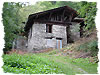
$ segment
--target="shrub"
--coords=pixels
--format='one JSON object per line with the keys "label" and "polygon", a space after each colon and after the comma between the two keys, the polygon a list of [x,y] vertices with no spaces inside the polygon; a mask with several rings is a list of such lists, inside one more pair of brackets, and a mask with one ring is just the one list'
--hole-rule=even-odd
{"label": "shrub", "polygon": [[76,50],[81,50],[87,52],[91,52],[91,56],[96,56],[98,52],[98,45],[97,40],[93,40],[89,42],[86,42],[86,43],[79,45],[80,46],[76,47]]}

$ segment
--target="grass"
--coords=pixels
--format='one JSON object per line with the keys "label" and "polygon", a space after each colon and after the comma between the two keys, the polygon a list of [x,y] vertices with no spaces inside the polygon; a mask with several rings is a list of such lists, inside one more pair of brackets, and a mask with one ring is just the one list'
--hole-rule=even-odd
{"label": "grass", "polygon": [[80,68],[89,73],[93,74],[97,73],[97,65],[98,67],[97,63],[95,63],[89,62],[89,58],[77,58],[77,59],[66,57],[60,56],[56,56],[55,60],[56,59],[58,59],[64,62],[70,63],[71,65],[75,65]]}
{"label": "grass", "polygon": [[[74,67],[74,68],[76,69],[76,68],[80,68],[90,74],[96,74],[97,73],[97,67],[98,67],[98,64],[97,63],[93,63],[89,61],[89,58],[77,58],[76,60],[75,58],[71,58],[67,56],[65,57],[65,56],[53,56],[53,55],[51,56],[50,55],[45,55],[46,58],[49,58],[49,60],[51,59],[51,60],[55,60],[56,61],[56,60],[59,60],[60,63],[64,63],[65,64],[66,63],[66,66],[70,65],[69,67]],[[41,54],[42,57],[44,56]],[[83,73],[82,71],[81,73]],[[75,68],[75,67],[77,67]],[[53,59],[52,59],[53,58]]]}
{"label": "grass", "polygon": [[80,58],[76,59],[70,59],[75,62],[70,62],[73,64],[78,66],[79,67],[80,67],[87,72],[91,74],[93,74],[97,73],[97,67],[98,67],[97,63],[93,63],[89,62],[89,58]]}
{"label": "grass", "polygon": [[17,73],[28,74],[52,74],[54,73],[59,74],[63,73],[64,74],[71,75],[88,73],[91,74],[96,74],[97,72],[97,63],[94,63],[94,64],[90,62],[89,63],[89,58],[84,58],[84,59],[82,58],[74,59],[67,56],[55,56],[56,52],[57,51],[53,51],[49,53],[30,54],[20,55],[16,54],[8,55],[3,55],[4,66],[3,64],[4,73],[5,72],[15,73],[19,74]]}

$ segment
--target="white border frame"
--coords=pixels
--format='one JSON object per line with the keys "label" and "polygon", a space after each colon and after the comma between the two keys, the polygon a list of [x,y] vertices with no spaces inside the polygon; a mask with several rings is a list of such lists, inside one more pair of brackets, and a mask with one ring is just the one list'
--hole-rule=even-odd
{"label": "white border frame", "polygon": [[[5,35],[4,31],[4,27],[2,21],[2,13],[3,3],[6,2],[29,2],[34,3],[38,1],[67,1],[65,0],[1,0],[3,1],[0,0],[0,15],[1,13],[0,18],[0,57],[1,55],[2,57],[4,45],[5,42],[3,38],[4,38],[4,33]],[[97,15],[95,20],[96,24],[96,26],[98,33],[97,31],[98,43],[98,47],[100,50],[100,38],[99,40],[100,36],[100,27],[99,23],[100,11],[100,0],[66,0],[68,1],[72,1],[76,2],[83,1],[93,2],[97,2],[97,8],[98,8],[97,12],[96,16]],[[1,56],[0,58],[0,75],[18,75],[18,74],[6,73],[4,73],[2,68],[1,67],[3,66],[3,62],[2,58]],[[78,75],[99,75],[100,73],[100,62],[98,64],[98,74],[75,74]],[[100,52],[99,50],[98,57],[100,61],[100,53]],[[20,74],[21,75],[27,75],[25,74]],[[31,74],[26,74],[29,75]],[[43,73],[42,75],[44,75]],[[59,75],[61,75],[60,73]],[[36,74],[35,73],[35,75],[36,75]],[[49,74],[48,73],[48,75],[49,75]]]}

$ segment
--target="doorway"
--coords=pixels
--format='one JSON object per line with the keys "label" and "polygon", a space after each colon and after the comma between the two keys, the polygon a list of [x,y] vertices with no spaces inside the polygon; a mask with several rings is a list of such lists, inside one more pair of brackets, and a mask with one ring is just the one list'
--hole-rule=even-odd
{"label": "doorway", "polygon": [[61,49],[62,47],[62,40],[61,39],[57,39],[56,41],[57,45],[57,49]]}

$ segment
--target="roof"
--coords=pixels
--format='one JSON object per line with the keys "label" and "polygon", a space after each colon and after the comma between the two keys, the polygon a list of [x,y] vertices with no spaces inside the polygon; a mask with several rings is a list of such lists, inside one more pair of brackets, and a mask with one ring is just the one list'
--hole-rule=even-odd
{"label": "roof", "polygon": [[[58,13],[60,14],[61,13],[65,10],[66,15],[69,15],[73,13],[73,18],[75,18],[77,16],[77,11],[75,11],[75,10],[67,6],[63,6],[63,7],[55,8],[55,9],[47,10],[48,11],[38,12],[39,13],[31,14],[29,15],[29,17],[28,17],[28,21],[26,22],[25,31],[29,30],[30,28],[33,25],[35,19],[37,19],[37,18],[43,18],[51,14],[49,13],[58,14]],[[60,24],[63,24],[63,23],[60,23]],[[59,23],[59,22],[58,22]]]}

